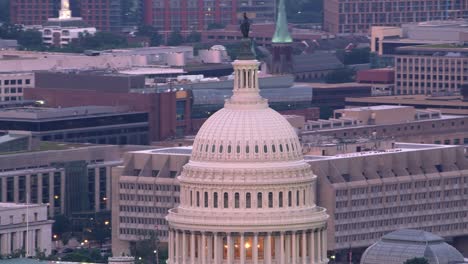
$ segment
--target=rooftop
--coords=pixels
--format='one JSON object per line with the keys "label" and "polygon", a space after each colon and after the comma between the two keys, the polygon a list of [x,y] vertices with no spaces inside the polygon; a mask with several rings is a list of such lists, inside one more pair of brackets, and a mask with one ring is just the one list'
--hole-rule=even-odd
{"label": "rooftop", "polygon": [[5,211],[17,209],[24,209],[34,207],[42,207],[40,206],[46,207],[46,205],[32,204],[26,204],[8,203],[0,203],[0,212],[3,211]]}
{"label": "rooftop", "polygon": [[401,104],[416,105],[423,105],[427,107],[434,106],[434,107],[445,106],[450,106],[468,108],[468,102],[462,101],[462,96],[439,96],[417,95],[398,95],[394,96],[379,96],[371,97],[349,98],[345,98],[346,102],[358,102],[367,103],[390,104],[397,105]]}
{"label": "rooftop", "polygon": [[47,120],[63,118],[69,118],[88,117],[105,115],[121,113],[127,112],[126,107],[98,106],[82,106],[78,107],[58,108],[32,107],[19,107],[0,109],[0,119],[17,120]]}

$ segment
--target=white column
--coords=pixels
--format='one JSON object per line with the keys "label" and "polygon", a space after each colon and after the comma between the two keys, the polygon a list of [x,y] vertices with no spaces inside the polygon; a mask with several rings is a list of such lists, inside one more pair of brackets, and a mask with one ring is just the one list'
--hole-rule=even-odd
{"label": "white column", "polygon": [[180,258],[181,254],[180,249],[180,240],[179,233],[176,229],[175,234],[175,255],[176,255],[175,259],[176,263],[180,263]]}
{"label": "white column", "polygon": [[322,262],[326,262],[328,261],[327,256],[327,234],[326,229],[324,229],[321,231],[322,235]]}
{"label": "white column", "polygon": [[191,263],[194,264],[195,264],[195,253],[196,249],[195,248],[195,234],[196,233],[192,232],[191,235],[190,249],[191,259]]}
{"label": "white column", "polygon": [[302,233],[302,262],[303,264],[307,264],[307,237],[305,229]]}
{"label": "white column", "polygon": [[213,263],[220,263],[220,258],[219,241],[218,234],[216,233],[213,234],[214,238],[214,244],[213,242],[214,253],[214,259]]}
{"label": "white column", "polygon": [[[61,187],[60,185],[61,190],[61,194],[59,198],[60,198],[61,213],[64,214],[65,214],[65,171],[61,171],[61,182],[60,180]],[[108,209],[110,209],[109,207]]]}
{"label": "white column", "polygon": [[240,253],[240,264],[245,264],[245,260],[246,256],[245,251],[245,238],[244,233],[241,233],[240,236],[240,243],[239,247]]}
{"label": "white column", "polygon": [[292,262],[290,263],[295,264],[296,264],[297,249],[296,242],[296,235],[294,230],[291,236],[292,243],[291,244],[292,258]]}
{"label": "white column", "polygon": [[202,264],[206,264],[206,235],[203,231],[201,239],[201,244],[200,249],[201,247],[201,252]]}
{"label": "white column", "polygon": [[312,264],[315,263],[315,240],[314,231],[313,229],[309,236],[310,237],[309,252],[310,263]]}
{"label": "white column", "polygon": [[291,260],[291,235],[286,235],[285,238],[285,249],[286,253],[285,251],[286,260],[285,262],[289,264]]}
{"label": "white column", "polygon": [[170,260],[169,264],[175,263],[174,262],[173,245],[173,234],[172,230],[169,230],[169,234],[168,249],[169,260]]}
{"label": "white column", "polygon": [[227,233],[227,262],[228,264],[232,264],[234,259],[233,256],[233,244],[232,240],[231,233]]}
{"label": "white column", "polygon": [[208,263],[213,263],[213,239],[212,235],[211,235],[207,237],[207,251],[208,259]]}
{"label": "white column", "polygon": [[281,232],[280,235],[280,264],[285,264],[285,237],[283,232]]}
{"label": "white column", "polygon": [[54,214],[54,200],[55,202],[54,195],[54,173],[50,172],[52,173],[47,174],[49,175],[49,214],[53,216]]}
{"label": "white column", "polygon": [[258,233],[254,233],[252,249],[252,259],[254,264],[258,264]]}
{"label": "white column", "polygon": [[111,176],[112,170],[111,172],[111,167],[106,167],[106,204],[106,209],[109,210],[111,209],[111,201],[112,193],[111,181]]}
{"label": "white column", "polygon": [[[38,173],[37,176],[37,181],[38,179],[37,186],[37,191],[38,203],[41,204],[42,204],[43,199],[42,192],[43,186],[42,181],[43,175],[40,173]],[[4,194],[6,195],[6,191]],[[49,216],[51,215],[49,214],[48,214]]]}
{"label": "white column", "polygon": [[100,177],[99,170],[98,168],[94,168],[94,178],[95,184],[94,188],[95,206],[94,210],[95,212],[99,212],[100,210],[100,190]]}
{"label": "white column", "polygon": [[265,249],[264,260],[266,260],[266,263],[272,263],[272,256],[271,245],[272,247],[271,240],[271,233],[268,233],[266,237],[266,242],[264,238],[264,247]]}
{"label": "white column", "polygon": [[15,203],[19,203],[19,176],[14,176],[13,187],[14,187],[13,198]]}
{"label": "white column", "polygon": [[317,262],[321,262],[322,257],[321,244],[322,240],[321,242],[320,230],[319,229],[316,233],[315,237],[316,239],[315,238],[316,243],[316,247],[317,257],[316,255]]}
{"label": "white column", "polygon": [[26,200],[25,198],[26,203],[31,203],[31,175],[29,174],[27,175],[26,176],[26,192],[25,196],[26,194]]}
{"label": "white column", "polygon": [[185,230],[182,234],[182,263],[185,264],[186,264],[187,258],[187,243]]}

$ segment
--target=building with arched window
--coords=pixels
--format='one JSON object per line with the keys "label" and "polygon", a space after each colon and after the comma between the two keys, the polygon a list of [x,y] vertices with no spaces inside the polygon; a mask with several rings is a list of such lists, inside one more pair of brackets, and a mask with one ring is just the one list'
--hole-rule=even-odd
{"label": "building with arched window", "polygon": [[268,106],[267,100],[260,96],[258,82],[258,61],[249,58],[236,60],[233,64],[235,74],[233,96],[227,100],[223,108],[211,116],[201,128],[195,139],[190,160],[184,167],[178,179],[180,186],[180,205],[170,210],[166,218],[169,224],[168,236],[169,263],[232,263],[239,261],[243,263],[274,263],[326,263],[326,222],[328,217],[324,208],[316,207],[315,200],[316,177],[304,159],[297,135],[285,118]]}

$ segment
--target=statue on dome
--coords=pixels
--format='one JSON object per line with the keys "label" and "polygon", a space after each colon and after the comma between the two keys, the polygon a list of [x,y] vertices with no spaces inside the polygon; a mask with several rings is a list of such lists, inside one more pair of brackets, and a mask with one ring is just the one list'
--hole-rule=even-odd
{"label": "statue on dome", "polygon": [[247,17],[247,13],[244,12],[243,17],[244,18],[240,26],[240,28],[244,38],[249,38],[250,27],[251,23],[249,18]]}

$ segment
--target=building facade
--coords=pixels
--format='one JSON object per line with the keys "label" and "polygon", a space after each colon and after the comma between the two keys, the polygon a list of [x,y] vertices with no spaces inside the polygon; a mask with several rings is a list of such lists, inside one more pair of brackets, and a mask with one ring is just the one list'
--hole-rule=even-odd
{"label": "building facade", "polygon": [[213,24],[220,24],[224,25],[236,23],[238,19],[237,14],[237,1],[224,0],[183,1],[179,0],[175,1],[161,0],[145,0],[144,10],[144,18],[145,24],[152,25],[160,31],[181,31],[189,32],[195,30],[200,31],[208,28],[208,25]]}
{"label": "building facade", "polygon": [[47,205],[47,216],[51,217],[62,214],[72,217],[79,217],[84,214],[107,211],[111,209],[111,176],[112,167],[120,165],[120,153],[117,146],[94,146],[62,144],[47,142],[42,142],[39,148],[34,151],[0,155],[0,202],[17,203],[31,203]]}
{"label": "building facade", "polygon": [[375,0],[371,1],[362,0],[354,1],[332,0],[328,0],[324,2],[324,19],[323,26],[324,30],[334,33],[361,33],[368,34],[371,26],[399,26],[404,23],[434,20],[443,20],[461,18],[466,17],[468,12],[468,2],[464,0],[460,1],[454,1],[438,0],[430,1],[408,0],[386,1]]}
{"label": "building facade", "polygon": [[20,0],[10,0],[10,17],[11,22],[15,24],[32,25],[41,25],[46,22],[48,18],[57,17],[60,6],[60,0],[54,0],[34,1],[36,2],[28,1],[28,2]]}
{"label": "building facade", "polygon": [[0,73],[0,101],[21,101],[23,98],[23,88],[34,88],[35,82],[34,73],[30,72],[17,72],[15,73]]}
{"label": "building facade", "polygon": [[465,47],[460,47],[455,44],[435,44],[437,45],[414,46],[397,48],[397,53],[395,56],[395,88],[394,92],[396,95],[417,94],[453,94],[460,91],[461,86],[468,82],[468,57],[467,59],[468,49]]}
{"label": "building facade", "polygon": [[48,220],[47,205],[28,204],[0,203],[0,255],[5,256],[24,251],[25,257],[36,256],[36,252],[43,252],[47,255],[51,254],[52,242],[52,225],[53,221]]}
{"label": "building facade", "polygon": [[323,137],[333,137],[339,140],[345,141],[349,138],[355,138],[394,139],[398,141],[405,142],[428,144],[463,145],[468,143],[468,135],[467,131],[468,123],[468,117],[464,116],[448,115],[441,115],[440,111],[436,110],[417,110],[409,106],[385,106],[379,106],[361,107],[339,110],[335,110],[334,118],[328,120],[310,121],[306,122],[300,135],[302,144],[306,145],[310,143],[314,144]]}
{"label": "building facade", "polygon": [[127,110],[127,108],[96,106],[84,106],[82,107],[60,108],[26,107],[20,108],[6,108],[0,110],[0,131],[18,131],[29,132],[34,138],[38,138],[44,141],[73,142],[82,143],[105,144],[119,144],[124,145],[128,144],[139,145],[144,145],[149,143],[148,113],[142,112],[132,112]]}

